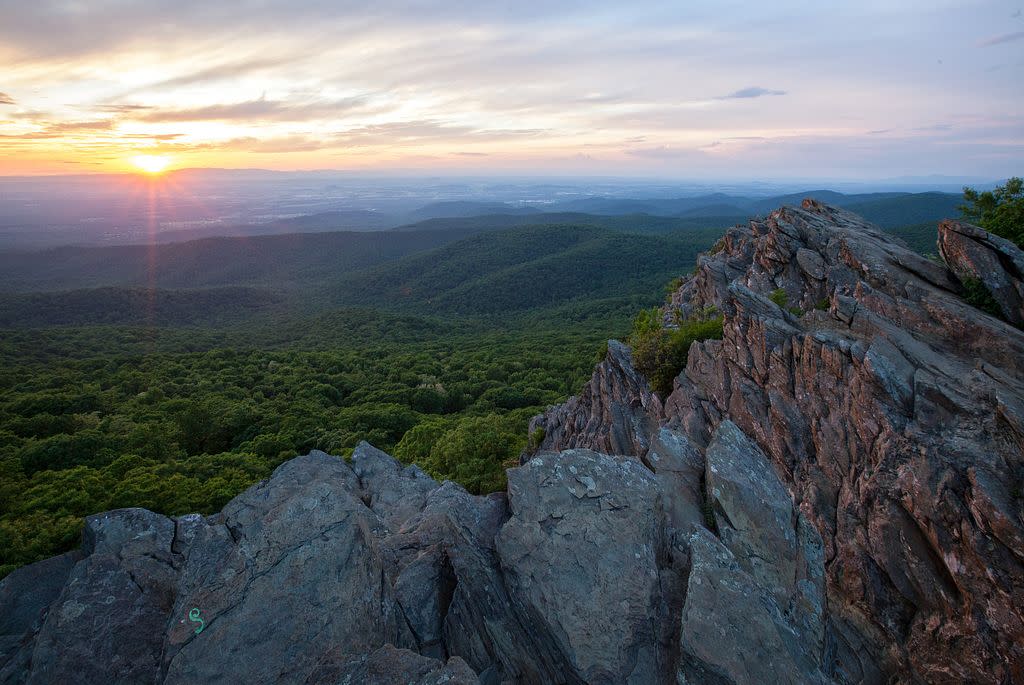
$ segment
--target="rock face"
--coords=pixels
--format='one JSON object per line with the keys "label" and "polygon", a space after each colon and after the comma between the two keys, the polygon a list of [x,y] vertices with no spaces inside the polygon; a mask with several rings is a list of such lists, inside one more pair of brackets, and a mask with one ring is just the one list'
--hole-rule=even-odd
{"label": "rock face", "polygon": [[[580,395],[531,422],[544,439],[509,475],[509,492],[474,497],[453,482],[440,483],[363,442],[348,461],[317,452],[291,460],[212,516],[166,517],[136,508],[89,517],[81,550],[18,570],[0,582],[0,683],[392,683],[429,685],[473,683],[743,685],[752,684],[1024,683],[1024,332],[963,302],[963,279],[977,278],[1009,309],[1020,280],[1013,252],[973,227],[942,228],[942,250],[952,268],[926,260],[853,215],[811,202],[732,229],[673,296],[666,318],[717,308],[724,316],[724,339],[695,344],[670,396],[659,397],[633,368],[628,348],[615,342]],[[781,288],[790,301],[782,308],[766,296]]]}
{"label": "rock face", "polygon": [[[648,418],[706,448],[709,463],[722,459],[716,431],[731,422],[765,454],[801,514],[796,528],[773,540],[763,527],[765,521],[786,519],[781,492],[737,517],[731,509],[749,498],[738,495],[743,484],[708,478],[719,541],[694,548],[694,570],[706,561],[727,568],[729,558],[763,588],[771,572],[753,565],[766,546],[788,559],[807,521],[823,539],[827,604],[824,621],[826,676],[840,682],[1024,683],[1024,332],[963,302],[961,280],[979,279],[999,304],[1008,322],[1020,321],[1021,253],[1012,245],[965,223],[943,222],[938,246],[950,267],[924,259],[858,217],[808,200],[801,208],[784,208],[728,232],[712,256],[701,256],[696,272],[674,293],[670,307],[685,317],[713,305],[724,313],[724,339],[695,344],[659,416]],[[539,447],[554,450],[587,441],[586,434],[550,435]],[[637,406],[643,395],[593,399],[594,404]],[[766,296],[779,288],[787,294],[788,305],[780,308]],[[757,471],[750,466],[739,469],[752,478]],[[753,540],[742,531],[759,530]],[[560,415],[560,425],[576,425]]]}
{"label": "rock face", "polygon": [[949,220],[939,223],[939,253],[957,277],[963,281],[973,279],[983,284],[998,305],[1005,319],[1018,327],[1024,327],[1024,253],[1011,242],[969,224]]}
{"label": "rock face", "polygon": [[539,429],[544,436],[544,444],[557,444],[564,448],[584,447],[612,454],[642,455],[647,449],[650,435],[657,429],[661,406],[659,398],[651,391],[648,381],[633,368],[631,350],[626,346],[615,340],[609,341],[606,357],[596,368],[593,376],[580,394],[569,399],[567,403],[533,419],[529,425],[530,434],[535,435]]}
{"label": "rock face", "polygon": [[[820,634],[824,569],[820,537],[800,534],[800,521],[786,496],[763,522],[770,540],[789,540],[785,550],[762,549],[745,522],[759,516],[761,504],[785,492],[761,451],[729,423],[714,438],[726,452],[698,449],[678,432],[659,430],[643,460],[580,449],[540,453],[510,473],[509,495],[472,496],[453,483],[441,484],[364,443],[357,448],[350,463],[318,452],[286,462],[268,479],[233,499],[218,516],[172,519],[135,508],[90,517],[82,551],[20,569],[3,581],[5,683],[207,682],[298,683],[698,683],[703,672],[745,683],[783,667],[794,673],[820,673],[824,652]],[[701,525],[702,481],[713,476],[722,505],[715,510],[738,526],[726,543],[718,542]],[[746,648],[745,615],[754,610],[775,635],[741,665],[735,660]],[[732,642],[722,651],[719,581],[746,601],[729,617]],[[762,560],[737,562],[727,543],[741,553],[759,548]],[[741,470],[756,465],[756,479]]]}

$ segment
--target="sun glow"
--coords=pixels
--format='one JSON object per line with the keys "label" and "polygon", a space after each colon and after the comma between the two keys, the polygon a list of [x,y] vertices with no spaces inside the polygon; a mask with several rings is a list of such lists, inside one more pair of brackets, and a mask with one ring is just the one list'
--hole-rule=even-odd
{"label": "sun glow", "polygon": [[169,157],[158,155],[138,155],[130,159],[131,164],[140,170],[148,174],[158,174],[164,171],[170,163]]}

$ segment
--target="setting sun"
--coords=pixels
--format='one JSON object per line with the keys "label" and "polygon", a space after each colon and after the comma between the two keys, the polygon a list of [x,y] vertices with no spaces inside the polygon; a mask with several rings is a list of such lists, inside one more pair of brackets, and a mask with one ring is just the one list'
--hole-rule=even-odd
{"label": "setting sun", "polygon": [[130,159],[131,164],[137,168],[149,174],[156,174],[160,173],[166,169],[170,162],[169,158],[165,156],[155,155],[138,155]]}

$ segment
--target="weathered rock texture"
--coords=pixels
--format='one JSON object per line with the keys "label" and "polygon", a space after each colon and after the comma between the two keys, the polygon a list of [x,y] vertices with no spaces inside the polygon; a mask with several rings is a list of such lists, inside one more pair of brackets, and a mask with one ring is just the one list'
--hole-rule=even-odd
{"label": "weathered rock texture", "polygon": [[[672,307],[685,315],[714,306],[724,313],[724,339],[695,345],[671,395],[661,399],[632,367],[629,349],[615,342],[582,394],[532,422],[545,438],[509,475],[509,492],[477,497],[361,443],[349,462],[318,452],[291,460],[210,517],[167,518],[138,508],[89,517],[81,550],[21,569],[0,582],[0,683],[445,683],[642,684],[1024,683],[1024,383],[1024,332],[963,302],[961,279],[978,278],[1010,305],[1021,283],[1012,252],[972,228],[943,228],[943,251],[956,270],[926,260],[852,215],[810,202],[731,230],[673,297]],[[781,308],[765,296],[781,287],[790,303]]]}
{"label": "weathered rock texture", "polygon": [[957,221],[946,220],[939,224],[939,253],[960,280],[972,279],[983,284],[998,305],[1005,319],[1019,327],[1024,326],[1024,253],[1011,242],[977,227]]}
{"label": "weathered rock texture", "polygon": [[633,368],[631,350],[626,346],[615,340],[609,341],[606,357],[596,368],[593,376],[578,396],[571,397],[566,403],[534,418],[528,427],[532,436],[539,430],[544,436],[543,444],[557,444],[565,448],[585,447],[611,454],[639,455],[646,451],[651,434],[657,429],[661,406],[660,399],[652,392],[646,379]]}
{"label": "weathered rock texture", "polygon": [[[788,501],[778,492],[753,510],[734,484],[710,474],[708,482],[718,536],[691,543],[694,575],[707,563],[721,569],[733,563],[764,589],[776,572],[788,578],[796,538],[811,534],[806,522],[823,538],[827,608],[824,614],[825,676],[840,682],[1024,683],[1024,333],[1009,323],[1021,322],[1022,254],[1012,244],[961,222],[943,222],[938,247],[950,267],[927,260],[852,214],[807,200],[801,208],[784,208],[727,233],[713,256],[701,256],[697,270],[673,296],[670,307],[687,316],[713,305],[724,313],[724,339],[696,344],[660,414],[644,392],[590,399],[609,418],[640,405],[651,408],[648,418],[631,416],[630,425],[658,423],[707,448],[708,462],[719,460],[714,431],[731,422],[765,453],[801,515],[795,531],[773,540],[763,522],[784,519]],[[566,412],[568,405],[547,414],[571,429],[547,436],[541,449],[585,445],[596,437]],[[962,280],[980,280],[1001,306],[1006,323],[975,309],[961,300]],[[784,567],[758,568],[765,548],[787,560]],[[752,671],[729,671],[732,682],[757,682]],[[766,297],[778,288],[787,292],[787,307],[778,306]],[[750,625],[744,637],[757,640],[765,631]],[[635,374],[626,372],[618,385],[636,386]],[[757,475],[754,464],[733,471]],[[746,501],[742,516],[729,512]]]}

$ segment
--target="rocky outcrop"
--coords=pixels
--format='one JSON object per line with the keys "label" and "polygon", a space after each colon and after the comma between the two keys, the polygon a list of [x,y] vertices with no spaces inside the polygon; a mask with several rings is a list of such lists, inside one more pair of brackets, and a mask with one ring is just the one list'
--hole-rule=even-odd
{"label": "rocky outcrop", "polygon": [[1011,242],[972,225],[957,221],[946,220],[939,224],[938,241],[939,254],[961,282],[972,280],[982,285],[995,301],[1006,320],[1018,327],[1024,327],[1024,252]]}
{"label": "rocky outcrop", "polygon": [[691,566],[682,618],[681,648],[688,657],[681,662],[689,682],[704,683],[715,673],[724,682],[826,683],[831,681],[822,671],[824,652],[824,572],[821,538],[802,514],[795,511],[789,496],[762,451],[728,419],[721,424],[706,452],[707,497],[717,537],[705,529],[695,529],[690,540]]}
{"label": "rocky outcrop", "polygon": [[[675,431],[659,430],[642,460],[581,449],[539,453],[509,474],[509,492],[475,497],[453,483],[439,483],[364,443],[347,462],[318,452],[291,460],[231,502],[217,516],[171,519],[143,510],[122,510],[90,518],[81,552],[26,567],[0,583],[6,610],[4,683],[38,682],[467,683],[703,683],[701,673],[740,681],[776,671],[820,673],[825,654],[820,631],[823,567],[820,538],[805,535],[787,497],[762,522],[767,540],[792,543],[778,550],[758,544],[749,524],[783,489],[762,452],[729,424],[723,424],[706,454]],[[745,655],[743,615],[752,615],[774,631],[758,652]],[[735,531],[719,542],[703,527],[704,481],[714,484],[715,529]]]}
{"label": "rocky outcrop", "polygon": [[[657,422],[717,456],[716,429],[731,422],[765,454],[802,516],[823,539],[827,608],[824,619],[825,675],[839,682],[1024,683],[1024,333],[964,302],[962,280],[977,278],[999,303],[1007,321],[1015,321],[1020,281],[1019,250],[973,226],[947,221],[940,228],[940,249],[949,266],[920,257],[883,232],[845,211],[808,201],[800,208],[785,208],[730,231],[672,297],[670,309],[685,317],[713,306],[724,314],[724,339],[695,344],[660,414],[633,419],[631,425]],[[792,537],[771,540],[761,527],[765,520],[784,520],[785,498],[776,492],[748,523],[727,513],[744,498],[731,494],[736,485],[711,477],[718,539],[694,550],[694,569],[709,559],[721,569],[732,563],[763,587],[771,578],[750,565],[766,546],[791,559]],[[591,402],[640,406],[641,395],[594,398]],[[738,542],[739,530],[760,530],[753,543]],[[539,448],[561,449],[560,436],[552,434]],[[726,676],[733,683],[754,677],[737,671]],[[787,295],[785,307],[772,302],[779,289]],[[764,633],[750,627],[747,638]]]}
{"label": "rocky outcrop", "polygon": [[[615,340],[608,342],[607,354],[579,395],[571,397],[566,403],[534,418],[529,425],[530,436],[543,435],[542,442],[545,446],[557,445],[558,449],[587,448],[607,453],[637,455],[646,452],[650,435],[657,429],[661,405],[660,399],[652,391],[647,380],[633,368],[631,350],[626,346]],[[524,462],[529,458],[529,454],[522,456]]]}
{"label": "rocky outcrop", "polygon": [[18,570],[0,582],[0,683],[367,683],[752,684],[1011,683],[1024,681],[1024,331],[963,301],[964,283],[998,263],[1014,289],[1013,252],[972,228],[943,228],[943,252],[952,268],[925,259],[852,214],[810,202],[730,230],[673,296],[666,320],[716,309],[724,315],[723,339],[694,344],[669,396],[660,398],[633,368],[629,348],[614,342],[581,395],[533,420],[537,445],[509,475],[509,492],[476,497],[362,443],[348,461],[317,452],[288,461],[213,516],[169,518],[134,508],[89,517],[81,550]]}

